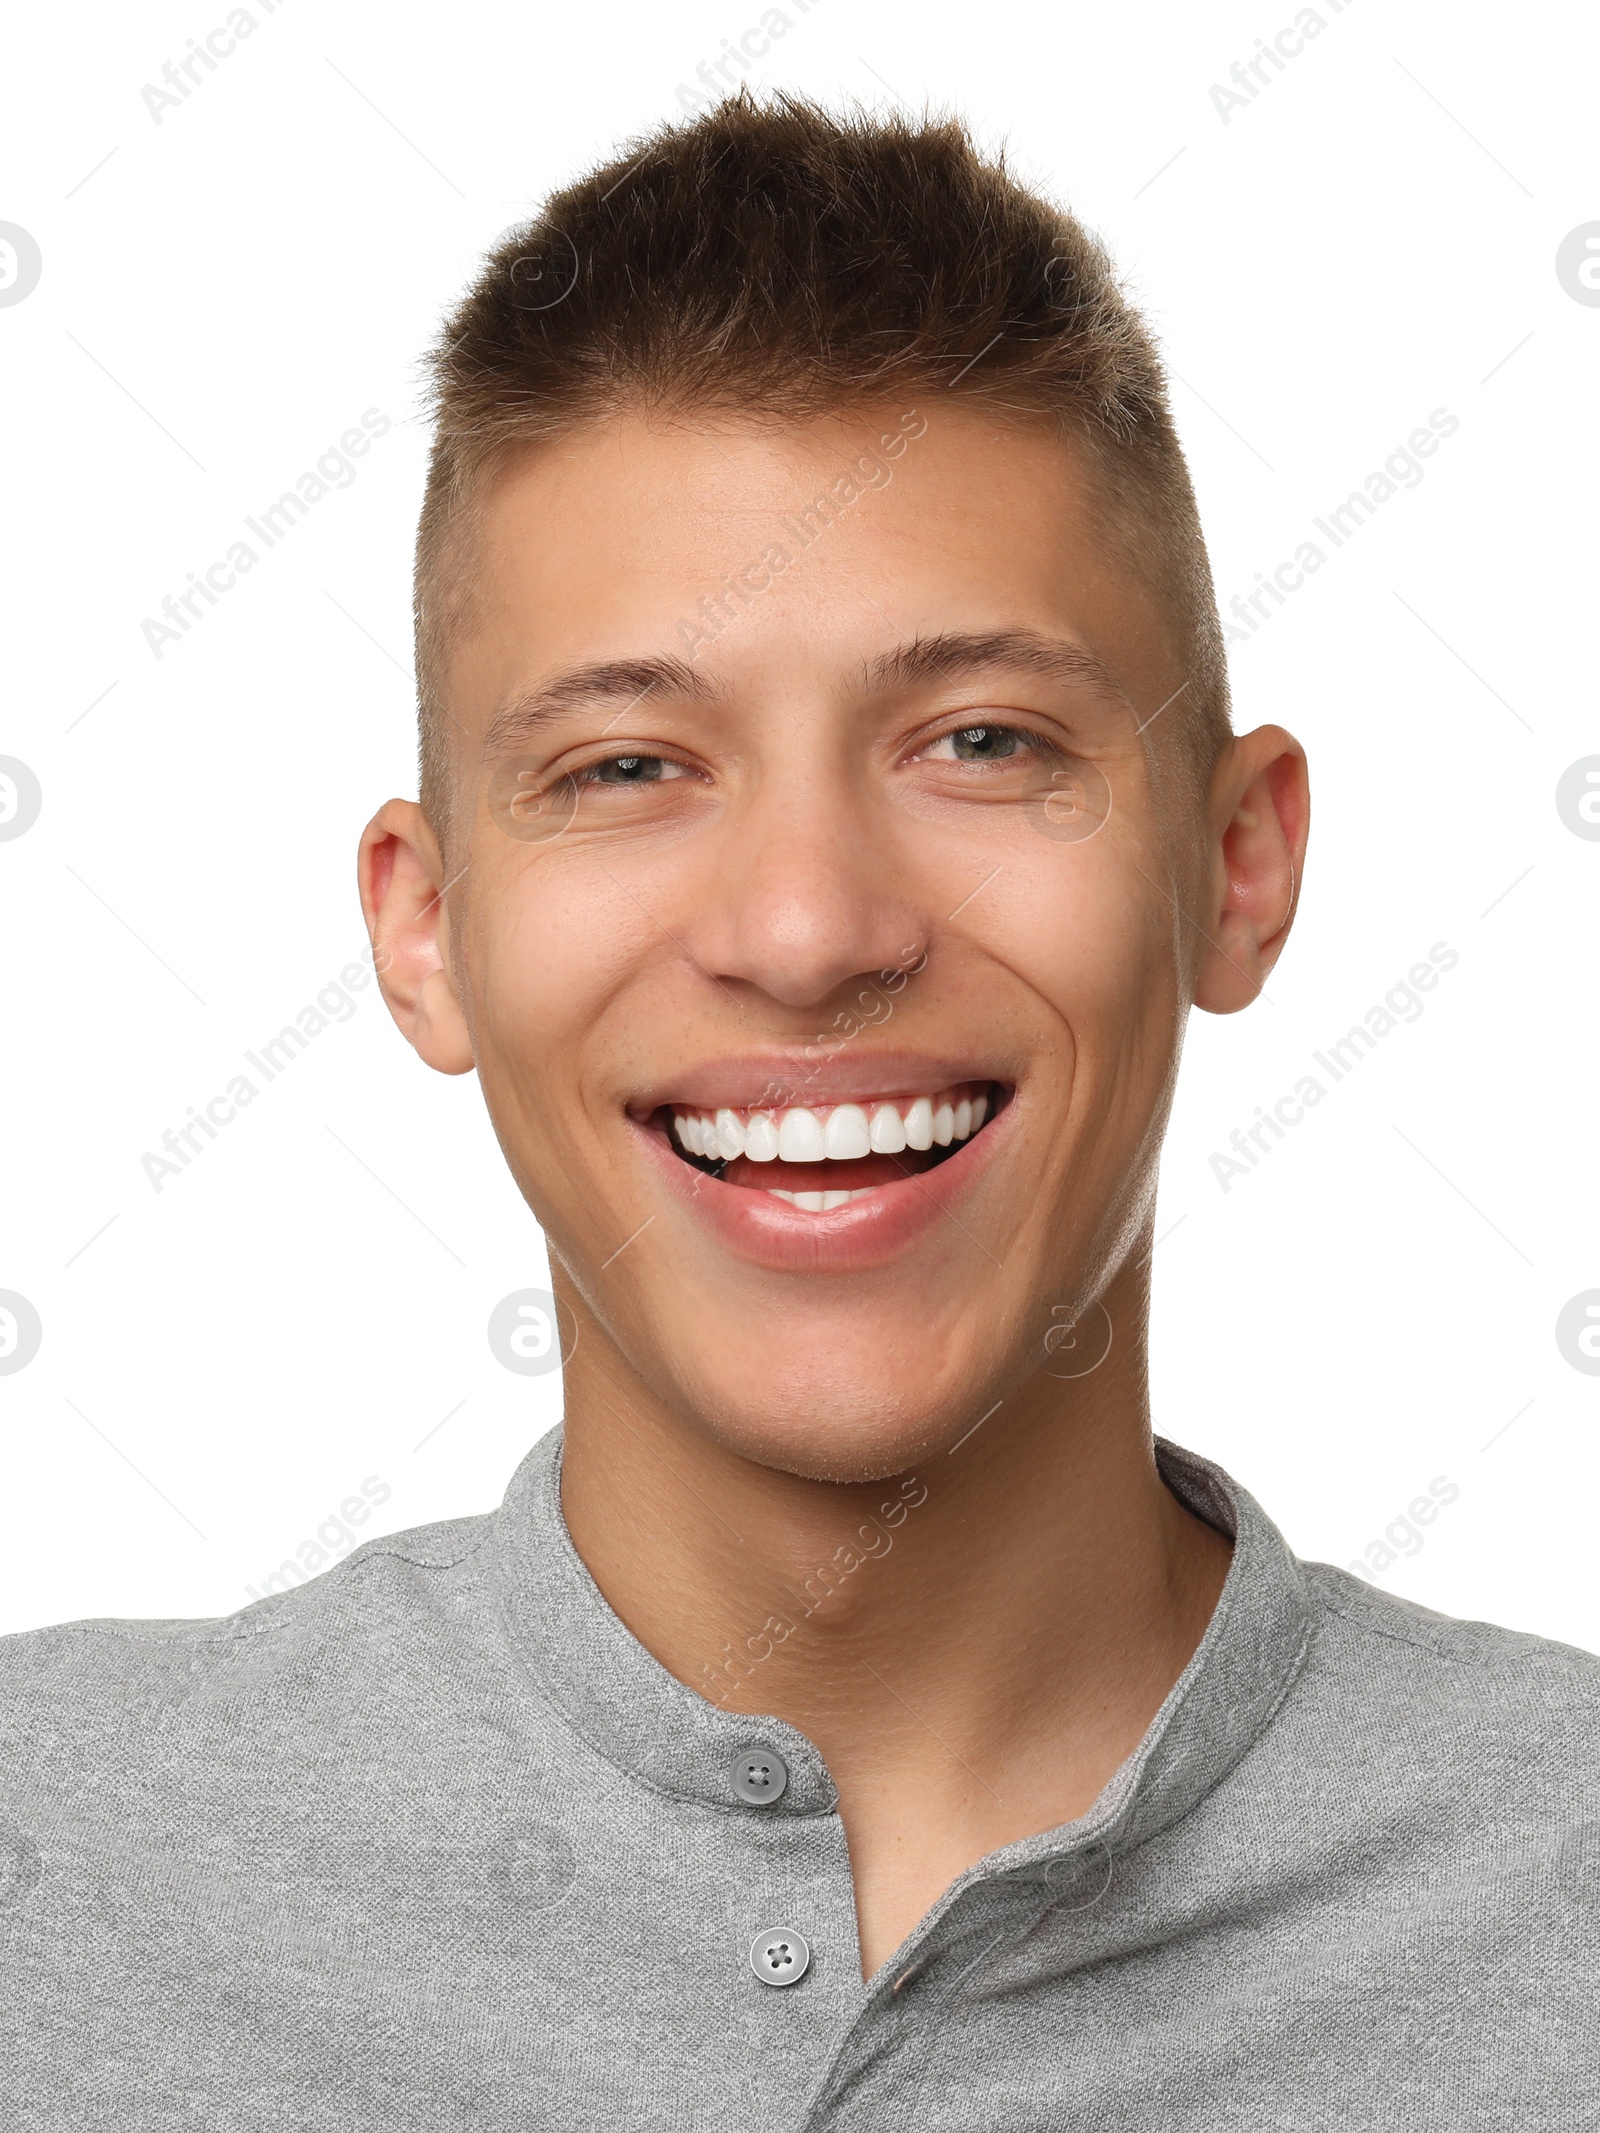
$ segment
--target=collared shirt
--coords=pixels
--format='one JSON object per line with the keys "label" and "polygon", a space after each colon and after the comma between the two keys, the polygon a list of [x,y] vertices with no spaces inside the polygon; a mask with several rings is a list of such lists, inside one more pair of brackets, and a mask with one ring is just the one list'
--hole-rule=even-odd
{"label": "collared shirt", "polygon": [[1600,2126],[1600,1660],[1554,1643],[1437,1615],[1294,1555],[1251,1496],[1210,1463],[1160,1443],[1166,1485],[1236,1544],[1214,1619],[1140,1745],[1081,1819],[999,1849],[959,1876],[869,1984],[862,1981],[846,1838],[822,1756],[791,1726],[718,1708],[667,1674],[612,1614],[574,1550],[560,1510],[558,1431],[534,1446],[497,1511],[370,1541],[320,1578],[219,1621],[83,1621],[0,1640],[0,2123],[30,2133],[280,2133],[617,2133],[978,2133],[1316,2133],[1395,2126],[1412,2133],[1573,2133]]}

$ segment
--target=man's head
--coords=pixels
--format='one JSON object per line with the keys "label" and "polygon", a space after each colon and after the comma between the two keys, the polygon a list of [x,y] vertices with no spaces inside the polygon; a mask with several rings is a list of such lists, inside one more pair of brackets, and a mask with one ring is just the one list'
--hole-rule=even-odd
{"label": "man's head", "polygon": [[581,1366],[639,1388],[747,1457],[838,1478],[895,1472],[1041,1374],[1069,1393],[1098,1297],[1136,1320],[1157,1153],[1188,1005],[1234,1008],[1253,996],[1288,927],[1306,811],[1300,753],[1276,728],[1233,742],[1210,574],[1154,351],[1091,237],[978,158],[958,127],[843,125],[806,106],[735,104],[648,143],[567,193],[491,259],[436,356],[438,434],[417,552],[423,806],[389,803],[363,840],[363,885],[397,1019],[432,1065],[477,1070],[509,1163],[546,1230],[558,1283],[579,1318]]}

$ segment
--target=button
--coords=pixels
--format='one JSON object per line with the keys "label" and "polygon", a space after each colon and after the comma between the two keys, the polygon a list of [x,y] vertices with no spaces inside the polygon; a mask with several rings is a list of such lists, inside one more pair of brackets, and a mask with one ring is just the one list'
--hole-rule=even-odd
{"label": "button", "polygon": [[782,1796],[788,1784],[788,1769],[783,1759],[770,1749],[758,1748],[741,1752],[730,1767],[733,1789],[739,1798],[749,1804],[762,1805],[773,1803]]}
{"label": "button", "polygon": [[750,1948],[749,1960],[755,1975],[765,1984],[777,1987],[793,1985],[805,1975],[810,1963],[809,1945],[798,1932],[787,1928],[772,1928],[757,1935]]}

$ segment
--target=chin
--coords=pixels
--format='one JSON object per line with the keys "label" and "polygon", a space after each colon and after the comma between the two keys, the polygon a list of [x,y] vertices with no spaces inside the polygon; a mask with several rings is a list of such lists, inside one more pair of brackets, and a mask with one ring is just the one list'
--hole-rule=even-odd
{"label": "chin", "polygon": [[932,1455],[942,1455],[994,1398],[952,1390],[981,1375],[944,1357],[928,1358],[925,1329],[911,1329],[909,1347],[915,1367],[904,1366],[906,1347],[875,1338],[854,1358],[835,1341],[810,1347],[796,1340],[785,1343],[777,1354],[764,1350],[742,1371],[692,1369],[685,1373],[686,1401],[700,1428],[736,1456],[798,1477],[846,1484],[875,1482],[901,1474]]}

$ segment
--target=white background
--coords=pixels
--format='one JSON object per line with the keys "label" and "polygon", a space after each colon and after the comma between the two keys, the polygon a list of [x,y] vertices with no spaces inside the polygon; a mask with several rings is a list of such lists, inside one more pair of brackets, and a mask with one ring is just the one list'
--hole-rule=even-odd
{"label": "white background", "polygon": [[[547,1279],[541,1238],[505,1174],[475,1086],[421,1069],[371,991],[158,1195],[140,1162],[359,951],[353,842],[377,802],[413,790],[408,569],[424,461],[415,362],[485,246],[548,191],[678,109],[676,89],[762,15],[760,2],[544,10],[468,0],[447,10],[286,0],[157,124],[140,92],[227,15],[222,1],[30,11],[13,24],[1,216],[31,231],[44,256],[39,287],[0,315],[6,387],[4,753],[31,765],[44,791],[37,825],[0,848],[8,1018],[0,1285],[32,1300],[45,1330],[36,1360],[0,1381],[0,1629],[82,1616],[229,1613],[369,1475],[393,1492],[365,1533],[486,1508],[559,1405],[556,1379],[511,1376],[484,1337],[496,1301]],[[1233,656],[1238,724],[1284,720],[1310,747],[1319,807],[1299,929],[1265,1004],[1224,1023],[1196,1017],[1164,1173],[1153,1368],[1158,1425],[1243,1479],[1303,1553],[1349,1562],[1437,1475],[1460,1495],[1381,1582],[1432,1605],[1600,1647],[1592,1538],[1599,1384],[1557,1351],[1558,1310],[1600,1280],[1592,1135],[1597,844],[1563,826],[1556,780],[1600,744],[1593,674],[1592,423],[1600,317],[1557,282],[1557,244],[1600,211],[1592,161],[1594,17],[1573,5],[1508,28],[1503,9],[1352,0],[1226,124],[1209,92],[1295,17],[1290,0],[1045,9],[816,0],[753,74],[830,99],[959,106],[984,140],[1104,234],[1162,335],[1224,603],[1279,563],[1437,407],[1461,425],[1428,464]],[[1438,941],[1460,956],[1425,1004],[1226,1194],[1209,1159]],[[391,433],[159,661],[140,629],[370,407],[393,418]]]}

